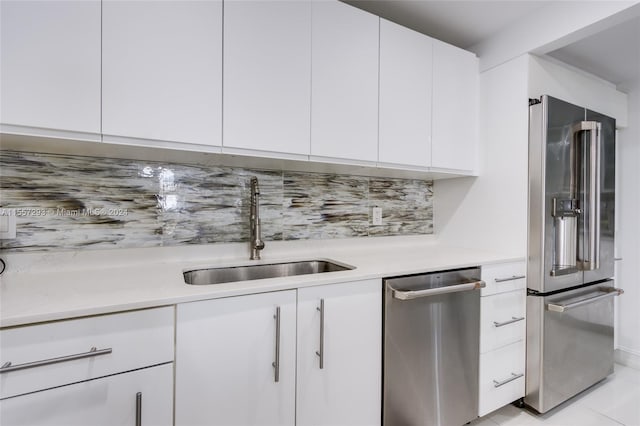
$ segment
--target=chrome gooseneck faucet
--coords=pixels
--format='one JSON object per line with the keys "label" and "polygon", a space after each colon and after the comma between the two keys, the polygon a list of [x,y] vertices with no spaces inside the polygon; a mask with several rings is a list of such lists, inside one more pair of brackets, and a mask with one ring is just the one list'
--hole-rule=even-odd
{"label": "chrome gooseneck faucet", "polygon": [[259,213],[259,199],[260,193],[258,181],[258,178],[254,176],[251,179],[250,217],[250,237],[251,253],[250,260],[260,260],[260,252],[265,246],[264,242],[261,239],[261,223]]}

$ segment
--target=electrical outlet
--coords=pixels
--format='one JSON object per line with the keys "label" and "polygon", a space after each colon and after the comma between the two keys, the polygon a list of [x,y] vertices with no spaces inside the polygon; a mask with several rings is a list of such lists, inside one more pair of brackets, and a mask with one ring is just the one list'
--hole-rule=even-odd
{"label": "electrical outlet", "polygon": [[16,239],[16,220],[15,211],[7,209],[0,209],[0,239]]}
{"label": "electrical outlet", "polygon": [[375,225],[382,225],[382,208],[378,207],[373,207],[372,212],[372,224]]}

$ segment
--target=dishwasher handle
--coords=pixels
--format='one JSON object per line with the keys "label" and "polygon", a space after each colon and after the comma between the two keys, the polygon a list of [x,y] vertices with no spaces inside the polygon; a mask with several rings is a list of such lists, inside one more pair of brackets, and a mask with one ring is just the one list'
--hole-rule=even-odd
{"label": "dishwasher handle", "polygon": [[400,300],[410,300],[418,298],[426,297],[450,293],[475,290],[486,287],[485,281],[480,280],[471,282],[442,287],[420,290],[411,291],[397,290],[390,286],[388,287],[392,290],[394,298]]}

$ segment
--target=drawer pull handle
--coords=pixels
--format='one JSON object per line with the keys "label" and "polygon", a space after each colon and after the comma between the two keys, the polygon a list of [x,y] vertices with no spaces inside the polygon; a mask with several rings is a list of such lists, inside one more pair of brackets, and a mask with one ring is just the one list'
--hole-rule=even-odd
{"label": "drawer pull handle", "polygon": [[510,277],[504,278],[495,278],[495,282],[498,283],[515,280],[522,279],[526,277],[525,275],[515,275]]}
{"label": "drawer pull handle", "polygon": [[494,321],[493,323],[496,328],[502,327],[503,326],[521,321],[525,319],[525,317],[512,317],[512,319],[507,321],[501,322],[501,323]]}
{"label": "drawer pull handle", "polygon": [[508,378],[502,381],[499,381],[493,380],[494,386],[496,388],[500,387],[515,380],[524,376],[524,373],[517,374],[513,373],[511,373],[511,377]]}
{"label": "drawer pull handle", "polygon": [[53,358],[37,361],[14,365],[10,361],[5,363],[0,368],[0,374],[15,371],[48,365],[63,362],[104,355],[112,353],[112,348],[109,348],[97,350],[96,347],[92,347],[88,352]]}

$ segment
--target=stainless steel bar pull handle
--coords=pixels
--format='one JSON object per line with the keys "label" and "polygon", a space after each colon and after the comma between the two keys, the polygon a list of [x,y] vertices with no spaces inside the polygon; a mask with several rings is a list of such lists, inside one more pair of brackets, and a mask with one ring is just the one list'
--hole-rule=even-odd
{"label": "stainless steel bar pull handle", "polygon": [[275,360],[272,364],[274,368],[274,380],[276,383],[279,382],[280,358],[280,337],[281,313],[281,309],[278,305],[276,308],[276,313],[274,316],[276,323]]}
{"label": "stainless steel bar pull handle", "polygon": [[142,426],[142,394],[143,393],[139,392],[136,395],[136,420],[135,425],[138,426]]}
{"label": "stainless steel bar pull handle", "polygon": [[500,387],[517,379],[524,376],[524,373],[517,374],[515,373],[511,373],[511,377],[508,378],[502,381],[493,380],[494,386],[496,388]]}
{"label": "stainless steel bar pull handle", "polygon": [[561,304],[549,303],[547,306],[548,310],[550,311],[562,313],[575,308],[594,303],[612,297],[618,296],[624,293],[624,290],[618,288],[610,287],[606,287],[600,289],[596,292],[589,294],[592,297],[587,297],[579,301],[573,303],[567,304]]}
{"label": "stainless steel bar pull handle", "polygon": [[496,278],[493,280],[497,283],[505,282],[515,280],[522,279],[526,277],[525,275],[514,275],[514,276],[503,278]]}
{"label": "stainless steel bar pull handle", "polygon": [[463,291],[468,291],[486,287],[485,282],[481,280],[468,283],[464,283],[455,285],[422,290],[408,291],[399,290],[391,288],[393,292],[393,298],[400,300],[410,300],[418,298]]}
{"label": "stainless steel bar pull handle", "polygon": [[601,161],[600,157],[601,137],[601,123],[594,121],[582,121],[574,125],[573,130],[576,133],[583,131],[590,131],[589,156],[589,176],[588,181],[583,183],[585,193],[588,193],[588,235],[586,247],[586,253],[582,262],[582,270],[598,270],[600,261],[600,169]]}
{"label": "stainless steel bar pull handle", "polygon": [[4,363],[0,369],[0,374],[15,371],[37,367],[49,365],[57,363],[93,357],[112,353],[112,348],[101,349],[99,350],[94,347],[92,347],[89,351],[82,353],[47,359],[43,360],[14,365],[13,366],[11,361]]}
{"label": "stainless steel bar pull handle", "polygon": [[511,318],[513,319],[502,322],[498,322],[494,321],[493,323],[496,328],[502,327],[506,325],[522,321],[526,318],[524,317],[513,317]]}
{"label": "stainless steel bar pull handle", "polygon": [[324,323],[325,307],[325,303],[324,299],[320,299],[320,307],[316,308],[320,313],[320,332],[319,347],[319,351],[316,351],[316,354],[319,358],[319,368],[322,369],[324,368],[324,336],[325,328]]}
{"label": "stainless steel bar pull handle", "polygon": [[601,190],[600,185],[600,169],[601,123],[595,122],[592,122],[596,127],[591,129],[590,156],[589,201],[590,210],[589,213],[589,256],[586,260],[590,269],[595,270],[599,269],[600,259],[600,194]]}

